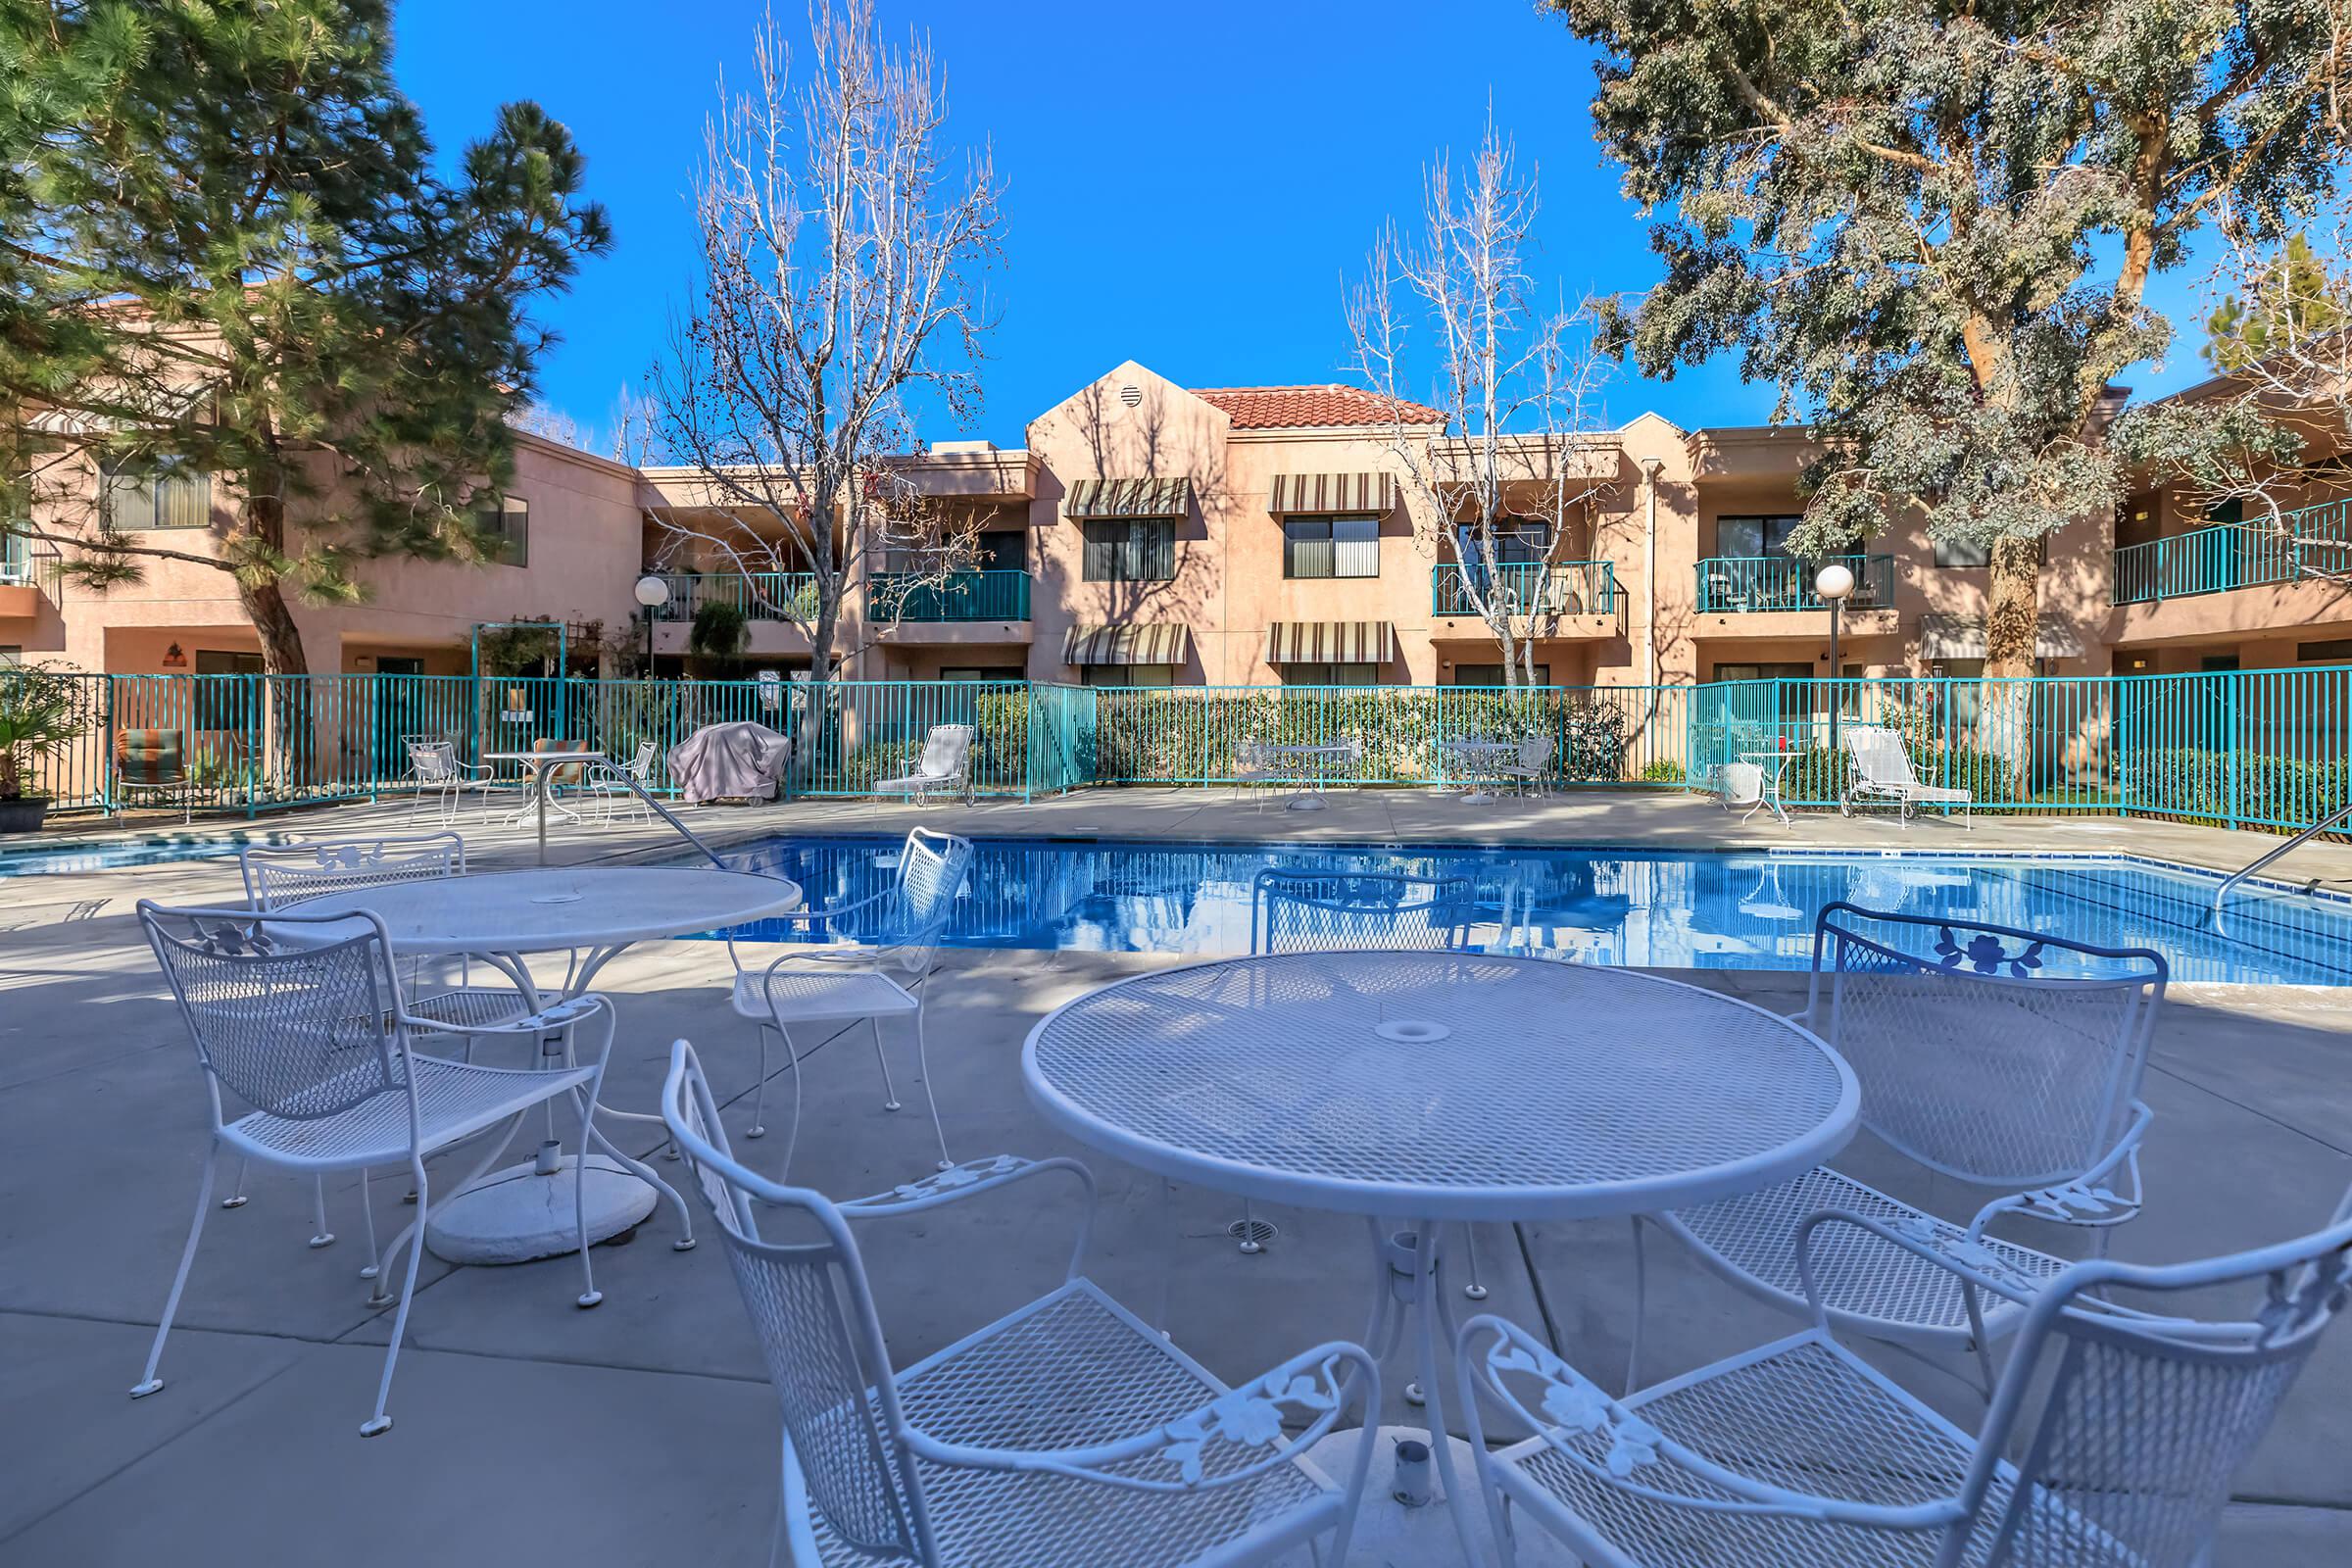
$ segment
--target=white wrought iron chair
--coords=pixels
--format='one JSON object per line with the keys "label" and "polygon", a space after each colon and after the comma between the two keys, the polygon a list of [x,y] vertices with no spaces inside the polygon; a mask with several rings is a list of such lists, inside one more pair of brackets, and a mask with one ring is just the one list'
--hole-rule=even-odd
{"label": "white wrought iron chair", "polygon": [[1960,805],[1964,828],[1974,828],[1969,814],[1975,801],[1970,790],[1923,784],[1917,777],[1899,735],[1882,726],[1848,724],[1841,731],[1844,747],[1854,765],[1854,773],[1839,801],[1841,813],[1851,816],[1859,799],[1889,799],[1897,802],[1899,822],[1906,828],[1920,805]]}
{"label": "white wrought iron chair", "polygon": [[760,1071],[749,1137],[764,1137],[764,1092],[769,1073],[768,1036],[771,1030],[782,1045],[793,1085],[793,1109],[780,1174],[789,1173],[803,1102],[797,1054],[788,1033],[790,1025],[865,1022],[871,1031],[889,1111],[901,1109],[878,1026],[883,1016],[913,1018],[921,1083],[940,1147],[940,1169],[952,1164],[927,1059],[923,1013],[938,949],[975,853],[969,840],[919,828],[910,831],[900,851],[890,887],[847,904],[796,911],[777,918],[813,923],[831,945],[790,947],[761,971],[746,970],[733,939],[726,944],[736,971],[731,996],[733,1009],[759,1026]]}
{"label": "white wrought iron chair", "polygon": [[[1326,951],[1445,951],[1465,949],[1476,906],[1477,886],[1469,877],[1306,870],[1270,867],[1259,870],[1252,880],[1251,950],[1252,956]],[[1244,1253],[1260,1253],[1273,1229],[1255,1219],[1252,1205],[1245,1200],[1243,1218],[1228,1228]],[[1473,1229],[1465,1225],[1468,1278],[1463,1293],[1476,1301],[1489,1294],[1480,1279]]]}
{"label": "white wrought iron chair", "polygon": [[[530,1109],[569,1097],[579,1110],[583,1152],[590,1133],[612,1032],[612,1007],[603,997],[590,994],[486,1032],[538,1041],[594,1019],[600,1033],[592,1065],[531,1070],[480,1066],[416,1054],[411,1036],[431,1025],[407,1013],[383,925],[371,915],[269,915],[235,909],[167,908],[141,900],[136,912],[181,1010],[205,1075],[212,1133],[194,1216],[141,1381],[129,1393],[139,1399],[165,1387],[157,1371],[202,1234],[220,1158],[225,1152],[304,1174],[359,1171],[374,1287],[369,1305],[392,1304],[381,1284],[404,1245],[409,1256],[372,1415],[361,1435],[377,1436],[392,1426],[385,1408],[416,1281],[422,1236],[431,1212],[426,1158],[507,1125],[458,1190],[492,1167]],[[415,1218],[378,1253],[368,1191],[368,1168],[406,1162],[416,1196]],[[581,1238],[582,1308],[600,1302],[588,1254],[581,1190],[575,1175],[574,1202]],[[222,1088],[254,1109],[233,1119],[223,1117]]]}
{"label": "white wrought iron chair", "polygon": [[[1824,1308],[1806,1331],[1615,1400],[1520,1328],[1488,1314],[1466,1323],[1456,1348],[1468,1438],[1506,1566],[1516,1558],[1509,1531],[1531,1520],[1585,1561],[1620,1568],[2203,1568],[2234,1476],[2261,1442],[2319,1337],[2352,1298],[2352,1193],[2328,1228],[2292,1242],[2182,1265],[2143,1267],[2095,1258],[2027,1282],[1864,1214],[1831,1211],[1811,1216],[1797,1241],[1805,1264],[1827,1250],[1826,1231],[1857,1231],[1960,1288],[2008,1299],[2021,1320],[2014,1352],[1976,1433],[1960,1429],[1838,1342]],[[2175,1293],[2262,1280],[2249,1319],[2219,1323],[2113,1306],[2108,1292]],[[1486,1446],[1480,1396],[1536,1435],[1493,1453]]]}
{"label": "white wrought iron chair", "polygon": [[931,727],[914,773],[879,780],[871,787],[876,796],[903,795],[918,805],[925,804],[932,795],[944,793],[971,802],[970,757],[975,733],[971,725],[950,724]]}
{"label": "white wrought iron chair", "polygon": [[[779,1514],[771,1561],[808,1568],[894,1560],[933,1568],[1152,1568],[1262,1563],[1328,1534],[1330,1568],[1343,1562],[1365,1483],[1379,1406],[1377,1366],[1360,1347],[1332,1341],[1231,1390],[1081,1273],[1095,1200],[1092,1175],[1075,1159],[984,1158],[847,1203],[763,1179],[735,1160],[692,1047],[674,1043],[662,1112],[720,1228],[779,1402],[783,1431]],[[919,1214],[1056,1171],[1076,1179],[1087,1204],[1062,1285],[910,1367],[893,1368],[851,1222]],[[1344,1482],[1336,1485],[1302,1458],[1352,1404],[1366,1424]],[[1285,1417],[1303,1421],[1303,1431],[1285,1435]]]}
{"label": "white wrought iron chair", "polygon": [[1549,775],[1555,744],[1549,737],[1528,737],[1520,741],[1516,755],[1513,759],[1498,765],[1495,770],[1499,777],[1514,781],[1520,794],[1525,794],[1532,784],[1540,795]]}
{"label": "white wrought iron chair", "polygon": [[406,741],[416,787],[409,815],[413,818],[428,795],[438,797],[437,816],[444,825],[454,822],[465,796],[477,794],[483,813],[487,816],[494,796],[503,788],[493,769],[485,765],[465,763],[458,760],[453,742],[433,737],[411,737]]}
{"label": "white wrought iron chair", "polygon": [[[2138,1149],[2154,1113],[2137,1098],[2170,968],[2153,950],[2104,948],[1953,918],[1881,913],[1835,902],[1819,910],[1805,1020],[1846,1059],[1860,1083],[1862,1127],[1928,1176],[1950,1178],[1996,1194],[1965,1221],[1946,1220],[1826,1166],[1753,1194],[1648,1217],[1728,1281],[1791,1314],[1808,1313],[1794,1241],[1805,1216],[1826,1208],[1849,1209],[2028,1279],[2055,1280],[2069,1260],[1986,1234],[1990,1223],[2009,1214],[2092,1230],[2095,1247],[2141,1208]],[[1817,1268],[1823,1306],[1833,1327],[1921,1353],[1975,1353],[1984,1394],[1994,1386],[1991,1344],[2018,1329],[2024,1313],[2006,1301],[1985,1302],[1920,1259],[1859,1236],[1824,1247]],[[1644,1291],[1640,1280],[1626,1387],[1637,1389]],[[1635,1220],[1636,1267],[1642,1272],[1642,1219]]]}
{"label": "white wrought iron chair", "polygon": [[[249,846],[240,851],[239,865],[249,903],[260,911],[276,912],[307,899],[368,887],[459,876],[466,873],[465,844],[459,833]],[[464,1039],[464,1058],[469,1060],[477,1031],[499,1029],[532,1010],[513,985],[472,986],[468,959],[462,962],[460,980],[453,986],[425,984],[418,960],[411,959],[404,975],[405,1007],[420,1034],[448,1034]],[[315,1249],[330,1245],[336,1238],[327,1228],[322,1177],[314,1187],[316,1229],[308,1244]],[[247,1163],[240,1159],[231,1195],[220,1206],[232,1209],[245,1205]]]}
{"label": "white wrought iron chair", "polygon": [[603,804],[603,824],[612,825],[616,811],[625,808],[630,819],[651,826],[656,818],[640,791],[650,793],[652,786],[652,767],[659,748],[653,740],[641,740],[632,758],[625,763],[596,763],[589,768],[585,787],[588,793]]}
{"label": "white wrought iron chair", "polygon": [[1263,786],[1281,783],[1284,775],[1268,742],[1242,739],[1236,746],[1232,800],[1238,801],[1246,790],[1253,789],[1257,797],[1258,808],[1262,814],[1267,790]]}

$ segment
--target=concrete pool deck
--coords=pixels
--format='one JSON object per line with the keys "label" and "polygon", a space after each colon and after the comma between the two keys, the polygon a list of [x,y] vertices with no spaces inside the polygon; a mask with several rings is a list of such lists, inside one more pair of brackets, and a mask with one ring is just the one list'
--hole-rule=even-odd
{"label": "concrete pool deck", "polygon": [[[774,1499],[776,1415],[719,1246],[673,1253],[667,1213],[596,1257],[603,1308],[575,1310],[576,1264],[456,1271],[427,1259],[383,1440],[360,1440],[390,1316],[368,1309],[358,1278],[356,1182],[329,1192],[341,1243],[314,1252],[302,1183],[257,1175],[246,1208],[212,1215],[155,1399],[128,1400],[182,1238],[204,1144],[201,1083],[184,1033],[128,912],[133,900],[233,901],[231,859],[0,881],[0,1565],[490,1562],[708,1564],[762,1561]],[[1283,1231],[1266,1254],[1244,1258],[1222,1235],[1237,1206],[1216,1193],[1181,1189],[1163,1219],[1155,1181],[1057,1138],[1030,1108],[1018,1082],[1020,1041],[1050,1007],[1156,957],[965,950],[947,954],[932,1019],[932,1063],[955,1152],[1082,1153],[1103,1184],[1091,1275],[1146,1313],[1166,1284],[1174,1338],[1230,1379],[1325,1336],[1357,1333],[1360,1226],[1312,1212],[1261,1208]],[[1740,825],[1709,803],[1657,794],[1477,803],[1377,792],[1334,796],[1328,811],[1278,814],[1192,792],[1135,790],[925,810],[826,802],[688,815],[715,844],[776,833],[897,833],[915,820],[983,836],[1634,844],[1669,848],[2085,850],[2233,868],[2278,840],[2163,823],[1984,819],[1976,828],[1824,818]],[[2117,1235],[2117,1255],[2150,1261],[2201,1256],[2317,1225],[2352,1178],[2352,999],[2301,988],[2180,987],[2161,1019],[2146,1096],[2159,1113],[2148,1147],[2149,1213]],[[872,1236],[869,1253],[898,1361],[921,1355],[1057,1280],[1074,1208],[1044,1199],[962,1209]],[[2225,1568],[2343,1563],[2352,1550],[2352,1327],[2326,1343],[2239,1485],[2218,1560]],[[1597,1223],[1480,1228],[1489,1307],[1542,1330],[1608,1387],[1619,1380],[1632,1307],[1626,1227]],[[622,1109],[651,1109],[670,1039],[692,1037],[723,1095],[750,1093],[755,1046],[726,1006],[727,956],[715,943],[662,943],[626,954],[599,981],[621,1013],[606,1099]],[[863,1035],[801,1041],[809,1100],[795,1175],[836,1195],[869,1191],[928,1170],[926,1119],[886,1113]],[[1655,1245],[1644,1368],[1656,1378],[1785,1332],[1788,1323]],[[260,830],[334,838],[401,831],[405,805],[266,817]],[[676,836],[661,826],[554,837],[554,860],[675,851]],[[1797,1004],[1802,975],[1717,971],[1688,977],[1779,1006]],[[1919,1189],[1859,1144],[1839,1163],[1942,1209],[1970,1206],[1957,1190]],[[528,863],[529,832],[466,823],[477,866]],[[1976,1402],[1959,1383],[1895,1360],[1888,1367],[1967,1426]],[[2323,844],[2286,863],[2296,874],[2352,882],[2352,849]],[[378,1182],[378,1224],[401,1224],[397,1194]],[[740,1147],[765,1169],[783,1152],[773,1138]],[[892,1040],[904,1090],[912,1046]]]}

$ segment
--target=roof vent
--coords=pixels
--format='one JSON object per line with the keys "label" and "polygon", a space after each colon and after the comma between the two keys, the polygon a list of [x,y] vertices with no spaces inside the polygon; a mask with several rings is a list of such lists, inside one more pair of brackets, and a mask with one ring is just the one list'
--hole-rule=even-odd
{"label": "roof vent", "polygon": [[1128,409],[1139,408],[1142,401],[1141,388],[1133,384],[1126,384],[1121,387],[1119,394],[1120,402]]}

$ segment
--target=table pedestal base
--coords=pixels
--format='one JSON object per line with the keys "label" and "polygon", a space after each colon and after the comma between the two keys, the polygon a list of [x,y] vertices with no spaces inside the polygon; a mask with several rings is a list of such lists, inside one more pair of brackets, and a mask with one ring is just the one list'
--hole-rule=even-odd
{"label": "table pedestal base", "polygon": [[[541,1175],[530,1161],[493,1171],[431,1211],[425,1242],[435,1256],[460,1264],[507,1264],[567,1254],[578,1249],[572,1168],[577,1156],[565,1155],[555,1175]],[[588,1239],[593,1246],[644,1221],[657,1205],[657,1191],[616,1161],[601,1155],[590,1157],[584,1197]]]}
{"label": "table pedestal base", "polygon": [[[1396,1499],[1396,1443],[1403,1440],[1427,1442],[1428,1434],[1415,1428],[1383,1425],[1371,1438],[1376,1445],[1349,1552],[1349,1562],[1411,1565],[1415,1568],[1471,1568],[1453,1513],[1453,1504],[1440,1494],[1424,1506],[1407,1507]],[[1485,1503],[1477,1494],[1472,1451],[1467,1442],[1448,1437],[1454,1469],[1466,1491],[1461,1505],[1469,1510],[1482,1564],[1501,1560],[1494,1545]],[[1307,1450],[1307,1461],[1336,1483],[1344,1479],[1365,1435],[1360,1429],[1331,1433]],[[1544,1532],[1522,1526],[1516,1535],[1518,1568],[1573,1568],[1575,1557]]]}
{"label": "table pedestal base", "polygon": [[1319,793],[1307,793],[1294,796],[1292,800],[1286,804],[1286,809],[1302,811],[1327,809],[1326,805]]}

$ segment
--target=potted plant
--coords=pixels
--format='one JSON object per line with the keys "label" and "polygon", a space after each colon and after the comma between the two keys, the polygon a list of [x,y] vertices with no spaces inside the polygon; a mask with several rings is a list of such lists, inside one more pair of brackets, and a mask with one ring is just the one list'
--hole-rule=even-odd
{"label": "potted plant", "polygon": [[85,732],[85,726],[78,713],[74,681],[61,673],[38,665],[0,670],[0,834],[37,831],[42,823],[49,798],[24,793],[27,773],[36,760],[59,752]]}

